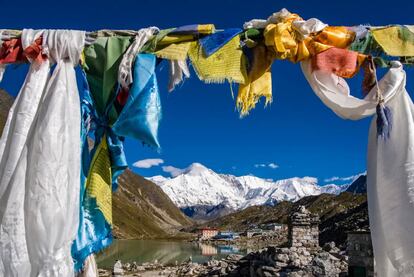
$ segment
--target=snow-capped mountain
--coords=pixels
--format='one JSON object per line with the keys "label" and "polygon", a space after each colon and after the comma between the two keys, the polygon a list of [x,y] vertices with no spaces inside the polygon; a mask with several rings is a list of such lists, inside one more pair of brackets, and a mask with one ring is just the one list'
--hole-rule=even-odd
{"label": "snow-capped mountain", "polygon": [[298,178],[299,177],[275,181],[260,178],[253,176],[242,176],[238,177],[231,175],[219,174],[199,163],[193,163],[188,168],[184,169],[180,175],[172,178],[168,178],[161,176],[155,176],[147,179],[159,185],[164,192],[170,197],[172,201],[188,215],[194,218],[202,219],[214,217],[256,205],[273,205],[281,201],[296,201],[303,197],[313,195],[317,195],[324,193],[338,194],[343,191],[348,187],[331,184],[319,187],[317,178],[308,177]]}

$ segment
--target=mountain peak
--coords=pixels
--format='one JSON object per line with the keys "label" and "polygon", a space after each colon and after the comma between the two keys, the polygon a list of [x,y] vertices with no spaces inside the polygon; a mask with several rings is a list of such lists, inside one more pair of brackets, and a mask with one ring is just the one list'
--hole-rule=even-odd
{"label": "mountain peak", "polygon": [[193,163],[185,169],[184,169],[183,173],[185,174],[192,175],[199,175],[205,172],[208,172],[209,170],[209,169],[200,163],[194,162],[196,163]]}

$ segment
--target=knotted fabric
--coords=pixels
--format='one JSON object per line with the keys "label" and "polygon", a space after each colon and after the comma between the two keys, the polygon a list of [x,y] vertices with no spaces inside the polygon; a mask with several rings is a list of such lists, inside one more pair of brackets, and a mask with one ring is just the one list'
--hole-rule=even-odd
{"label": "knotted fabric", "polygon": [[[23,63],[29,60],[39,64],[44,61],[48,56],[43,54],[41,31],[37,31],[32,35],[36,35],[36,40],[32,37],[25,37],[23,42],[21,37],[15,38],[10,39],[3,42],[0,40],[0,81],[2,80],[5,69],[8,64],[17,63]],[[0,31],[0,38],[2,37],[2,31]]]}
{"label": "knotted fabric", "polygon": [[377,136],[376,116],[373,117],[369,133],[367,163],[367,186],[370,226],[374,252],[376,272],[378,277],[406,277],[411,276],[414,268],[414,215],[414,157],[414,106],[405,88],[406,80],[406,74],[400,62],[393,62],[391,69],[368,94],[363,100],[351,96],[347,83],[341,78],[333,74],[322,71],[312,71],[310,60],[301,64],[303,72],[314,92],[322,101],[327,106],[339,116],[343,118],[357,120],[375,114],[378,101],[377,97],[379,89],[382,94],[384,102],[393,114],[390,124],[394,127],[386,140]]}
{"label": "knotted fabric", "polygon": [[[112,201],[112,173],[108,149],[107,140],[97,136],[102,136],[106,128],[103,124],[98,122],[99,118],[92,99],[86,79],[86,74],[83,72],[82,88],[80,92],[81,99],[82,121],[81,137],[82,145],[82,154],[80,188],[80,216],[78,233],[72,245],[72,256],[75,263],[75,271],[78,272],[84,267],[84,261],[94,253],[98,253],[111,244],[113,238],[111,231],[112,216],[109,207]],[[87,134],[95,132],[97,128],[101,129],[100,134],[94,134],[96,148],[91,150],[92,141]]]}
{"label": "knotted fabric", "polygon": [[[126,160],[123,148],[123,137],[127,136],[138,139],[151,146],[159,147],[157,136],[159,120],[161,115],[161,107],[155,73],[156,57],[151,54],[138,54],[134,64],[133,76],[127,79],[133,82],[124,100],[124,105],[118,115],[113,117],[114,123],[110,122],[110,112],[114,100],[117,95],[113,95],[111,100],[106,103],[106,109],[101,113],[96,107],[95,99],[102,100],[102,98],[93,97],[94,91],[89,89],[87,80],[88,72],[83,75],[82,104],[82,117],[83,121],[82,136],[83,145],[82,166],[81,195],[80,224],[77,237],[72,247],[72,252],[77,272],[81,269],[85,260],[90,254],[99,252],[112,243],[112,191],[117,190],[117,179],[127,166]],[[126,46],[118,39],[113,42],[108,41],[107,50],[116,53],[117,61],[121,57],[120,45]],[[92,151],[88,150],[88,136],[93,134],[94,144]],[[94,88],[104,87],[106,78],[114,80],[104,73],[103,84],[96,82]],[[88,78],[93,80],[98,74],[94,74]],[[116,60],[112,55],[112,63]],[[98,48],[90,49],[96,51]],[[90,58],[90,65],[93,64]],[[94,71],[98,68],[94,66]]]}
{"label": "knotted fabric", "polygon": [[305,21],[296,14],[289,13],[288,10],[268,20],[269,24],[266,27],[263,34],[265,39],[266,46],[273,48],[277,59],[287,59],[293,62],[304,61],[315,55],[332,47],[345,48],[351,44],[355,37],[354,32],[345,27],[338,27],[326,26],[318,20],[312,19]]}
{"label": "knotted fabric", "polygon": [[[0,276],[74,276],[73,263],[70,252],[70,246],[77,232],[79,217],[79,192],[81,146],[80,141],[80,106],[74,68],[77,64],[84,44],[85,33],[80,31],[58,30],[37,31],[23,30],[22,42],[41,33],[43,40],[42,49],[48,49],[48,58],[39,64],[32,63],[24,83],[9,113],[8,119],[0,141]],[[50,76],[50,67],[53,62],[57,64]]]}

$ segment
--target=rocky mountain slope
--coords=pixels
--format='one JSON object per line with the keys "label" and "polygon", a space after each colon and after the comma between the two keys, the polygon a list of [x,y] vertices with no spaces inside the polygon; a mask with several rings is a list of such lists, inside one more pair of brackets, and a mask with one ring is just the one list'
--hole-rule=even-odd
{"label": "rocky mountain slope", "polygon": [[194,163],[184,170],[178,176],[171,178],[166,178],[162,176],[155,176],[148,179],[159,185],[164,192],[170,197],[172,201],[188,215],[194,219],[211,219],[253,206],[264,205],[273,205],[280,202],[287,201],[296,201],[306,196],[317,195],[324,193],[338,194],[347,189],[347,185],[341,186],[333,184],[322,186],[318,185],[318,180],[312,177],[294,178],[276,181],[264,179],[253,176],[242,176],[238,177],[231,175],[219,174],[198,163]]}
{"label": "rocky mountain slope", "polygon": [[117,238],[129,239],[132,238],[163,238],[180,235],[178,231],[181,228],[192,224],[191,220],[180,211],[163,191],[155,184],[127,169],[119,178],[119,186],[118,191],[114,193],[113,198],[114,233]]}
{"label": "rocky mountain slope", "polygon": [[218,227],[222,229],[228,229],[236,231],[244,231],[256,225],[271,223],[275,222],[287,224],[289,214],[302,204],[312,212],[319,215],[321,220],[320,227],[320,238],[321,244],[331,241],[341,244],[345,242],[346,238],[346,231],[361,229],[367,229],[369,225],[366,194],[355,194],[348,192],[344,192],[338,195],[324,194],[316,196],[307,196],[295,202],[284,201],[274,206],[254,206],[238,212],[233,213],[218,219],[208,222],[207,225],[211,227]]}
{"label": "rocky mountain slope", "polygon": [[0,133],[2,133],[4,126],[6,122],[9,110],[13,104],[14,98],[5,91],[1,89],[0,90]]}
{"label": "rocky mountain slope", "polygon": [[361,175],[356,179],[355,179],[347,189],[346,191],[354,193],[366,193],[367,191],[367,176],[365,175]]}

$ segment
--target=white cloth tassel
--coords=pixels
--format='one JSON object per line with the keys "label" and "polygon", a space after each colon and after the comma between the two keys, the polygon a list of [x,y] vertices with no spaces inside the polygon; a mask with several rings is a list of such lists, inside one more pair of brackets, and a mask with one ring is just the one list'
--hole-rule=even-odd
{"label": "white cloth tassel", "polygon": [[405,88],[406,80],[406,74],[400,62],[393,62],[392,67],[379,83],[363,100],[351,96],[349,88],[345,80],[333,74],[320,71],[312,71],[311,61],[306,61],[301,64],[303,72],[316,95],[321,99],[323,103],[341,117],[355,120],[376,114],[377,98],[377,89],[381,91],[384,97],[384,102],[393,114],[391,121],[393,128],[387,140],[377,139],[376,116],[373,118],[369,132],[367,166],[367,186],[370,226],[375,258],[375,270],[378,277],[406,277],[413,276],[414,268],[414,133],[414,106]]}
{"label": "white cloth tassel", "polygon": [[130,84],[132,84],[133,80],[132,65],[134,61],[136,56],[145,44],[155,33],[159,32],[159,29],[156,27],[148,27],[150,28],[145,28],[138,31],[136,36],[134,40],[123,56],[123,57],[119,66],[118,83],[124,88],[128,88]]}
{"label": "white cloth tassel", "polygon": [[183,80],[183,73],[186,78],[190,78],[190,73],[186,60],[169,60],[170,70],[169,82],[168,89],[169,92],[173,91],[176,85],[180,84]]}
{"label": "white cloth tassel", "polygon": [[[78,62],[84,43],[85,33],[80,31],[56,30],[42,31],[45,46],[49,49],[50,58],[38,65],[32,64],[22,88],[9,113],[8,119],[0,141],[0,276],[74,277],[74,268],[70,250],[71,244],[77,233],[79,217],[80,161],[80,104],[74,67]],[[36,31],[23,29],[22,41],[36,37]],[[50,77],[50,61],[55,61],[57,64]]]}
{"label": "white cloth tassel", "polygon": [[[2,81],[4,74],[4,73],[6,69],[6,64],[0,64],[0,82]],[[0,47],[1,47],[3,43],[2,38],[3,34],[3,30],[0,30]]]}
{"label": "white cloth tassel", "polygon": [[2,80],[6,69],[6,65],[4,64],[0,64],[0,83]]}
{"label": "white cloth tassel", "polygon": [[82,271],[76,276],[79,277],[99,277],[98,270],[95,258],[95,257],[93,254],[89,256],[88,257],[85,261],[84,264]]}

